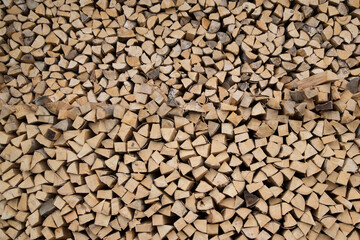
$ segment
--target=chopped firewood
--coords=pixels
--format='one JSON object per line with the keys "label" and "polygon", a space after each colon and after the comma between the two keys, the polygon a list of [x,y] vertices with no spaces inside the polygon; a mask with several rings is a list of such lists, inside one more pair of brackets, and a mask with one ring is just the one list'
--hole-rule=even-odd
{"label": "chopped firewood", "polygon": [[309,88],[322,84],[329,82],[332,82],[340,79],[339,78],[334,72],[328,70],[317,74],[307,78],[305,78],[297,82],[297,88],[300,89],[304,89]]}
{"label": "chopped firewood", "polygon": [[360,0],[336,1],[289,1],[167,0],[159,1],[79,0],[1,0],[0,8],[0,239],[105,239],[109,240],[182,239],[359,239],[360,209],[360,154],[360,94],[359,89],[360,63]]}

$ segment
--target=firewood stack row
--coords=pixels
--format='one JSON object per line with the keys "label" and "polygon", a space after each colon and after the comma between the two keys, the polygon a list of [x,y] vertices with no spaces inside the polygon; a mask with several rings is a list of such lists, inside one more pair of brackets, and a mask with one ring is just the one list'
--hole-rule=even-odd
{"label": "firewood stack row", "polygon": [[282,239],[360,239],[360,149],[360,65],[360,0],[258,0],[254,1],[194,0],[1,0],[0,8],[0,239],[44,239],[169,240]]}

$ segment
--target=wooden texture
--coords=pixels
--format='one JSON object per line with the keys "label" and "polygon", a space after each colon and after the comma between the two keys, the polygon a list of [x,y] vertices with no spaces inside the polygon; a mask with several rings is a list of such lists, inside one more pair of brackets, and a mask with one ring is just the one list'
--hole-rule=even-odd
{"label": "wooden texture", "polygon": [[360,97],[359,88],[360,66],[360,0],[263,0],[249,1],[201,0],[0,0],[0,240],[17,239],[42,239],[169,240],[282,239],[345,239],[360,240],[360,149]]}

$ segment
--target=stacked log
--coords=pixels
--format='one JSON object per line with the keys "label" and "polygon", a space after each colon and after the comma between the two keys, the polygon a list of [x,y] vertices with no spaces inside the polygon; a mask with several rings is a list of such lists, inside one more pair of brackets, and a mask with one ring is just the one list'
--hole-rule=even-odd
{"label": "stacked log", "polygon": [[288,0],[257,0],[253,2],[218,0],[128,0],[124,1],[110,0],[2,0],[0,7],[0,239],[139,239],[214,239],[359,239],[360,217],[360,139],[359,46],[360,1]]}

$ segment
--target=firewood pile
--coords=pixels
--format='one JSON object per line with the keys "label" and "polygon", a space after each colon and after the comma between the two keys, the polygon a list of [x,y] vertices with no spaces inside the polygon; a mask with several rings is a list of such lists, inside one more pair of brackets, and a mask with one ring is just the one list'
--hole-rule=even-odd
{"label": "firewood pile", "polygon": [[253,1],[197,0],[0,0],[0,239],[45,239],[168,240],[283,239],[358,240],[360,225],[360,90],[360,0],[257,0]]}

